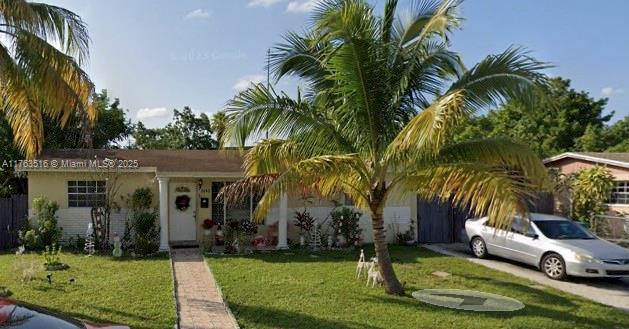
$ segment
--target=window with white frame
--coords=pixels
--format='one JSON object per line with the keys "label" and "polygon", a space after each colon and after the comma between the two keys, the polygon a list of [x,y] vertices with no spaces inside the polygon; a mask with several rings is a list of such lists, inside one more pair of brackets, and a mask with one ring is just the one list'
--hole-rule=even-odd
{"label": "window with white frame", "polygon": [[609,202],[611,204],[629,204],[629,181],[616,181],[616,185],[612,191]]}
{"label": "window with white frame", "polygon": [[259,200],[259,197],[250,196],[241,201],[236,204],[226,205],[222,199],[223,198],[217,198],[222,187],[232,182],[224,182],[216,181],[211,184],[212,210],[211,208],[212,218],[223,224],[226,219],[233,219],[237,220],[250,219],[252,218],[252,213],[255,208],[255,206]]}
{"label": "window with white frame", "polygon": [[106,181],[96,180],[79,180],[75,181],[68,181],[67,188],[68,186],[68,207],[97,207],[104,206],[106,198]]}

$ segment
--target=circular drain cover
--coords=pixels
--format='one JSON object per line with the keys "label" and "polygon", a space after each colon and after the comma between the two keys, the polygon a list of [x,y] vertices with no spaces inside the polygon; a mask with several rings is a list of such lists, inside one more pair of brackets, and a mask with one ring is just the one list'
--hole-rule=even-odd
{"label": "circular drain cover", "polygon": [[522,309],[526,305],[515,299],[499,295],[476,291],[453,289],[426,289],[411,293],[413,297],[423,302],[438,306],[456,309],[478,311],[484,312],[499,311],[514,311]]}

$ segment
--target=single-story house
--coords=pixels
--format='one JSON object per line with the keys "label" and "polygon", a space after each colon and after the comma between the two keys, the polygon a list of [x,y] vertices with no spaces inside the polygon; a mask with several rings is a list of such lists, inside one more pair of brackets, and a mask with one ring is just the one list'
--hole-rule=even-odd
{"label": "single-story house", "polygon": [[[101,150],[72,150],[47,150],[34,162],[25,162],[20,170],[27,172],[28,184],[28,206],[32,215],[33,198],[44,196],[59,204],[58,225],[63,228],[63,237],[67,239],[78,235],[84,236],[91,219],[91,207],[105,198],[107,184],[115,184],[119,210],[112,213],[111,233],[123,234],[128,211],[121,197],[129,195],[142,186],[150,188],[154,195],[154,204],[159,214],[160,226],[160,249],[167,250],[173,245],[200,242],[204,237],[201,226],[204,219],[212,218],[222,222],[227,218],[240,219],[250,218],[254,205],[252,198],[242,201],[238,206],[228,206],[215,197],[223,186],[242,177],[242,153],[237,150],[129,150],[123,149]],[[286,248],[288,239],[298,240],[298,231],[293,224],[295,212],[303,210],[305,206],[320,223],[328,218],[337,203],[351,206],[351,201],[340,196],[334,200],[314,199],[305,202],[299,193],[288,191],[267,215],[260,228],[261,234],[272,225],[277,225],[277,248]],[[393,241],[396,229],[404,231],[409,229],[410,221],[417,220],[417,197],[391,198],[384,211],[385,224],[388,228],[387,238]],[[372,242],[371,217],[365,213],[360,220],[364,242]],[[189,201],[186,207],[177,207],[176,200],[183,195]]]}
{"label": "single-story house", "polygon": [[[606,167],[615,179],[615,186],[609,198],[608,205],[611,215],[629,215],[629,153],[588,152],[567,152],[545,159],[544,162],[547,167],[557,169],[560,174],[569,175],[579,171],[583,169],[590,168],[597,165]],[[562,196],[557,196],[559,203],[563,203]]]}

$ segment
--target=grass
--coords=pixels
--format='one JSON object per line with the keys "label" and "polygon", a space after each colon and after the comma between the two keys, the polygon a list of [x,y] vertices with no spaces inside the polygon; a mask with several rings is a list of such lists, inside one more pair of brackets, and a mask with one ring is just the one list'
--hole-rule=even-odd
{"label": "grass", "polygon": [[[116,259],[110,256],[99,256],[87,257],[83,255],[66,253],[61,256],[61,261],[70,265],[68,270],[53,272],[52,284],[48,283],[46,276],[47,272],[43,271],[43,256],[31,254],[22,256],[29,261],[35,261],[39,270],[33,281],[22,284],[19,275],[13,271],[16,256],[12,254],[0,254],[0,286],[7,286],[12,292],[11,298],[42,306],[53,311],[64,313],[89,322],[122,324],[141,329],[173,328],[176,321],[173,297],[172,278],[168,256],[146,259],[138,259],[126,258]],[[69,282],[73,277],[76,282]]]}
{"label": "grass", "polygon": [[[358,253],[321,252],[318,258],[312,257],[310,253],[296,252],[294,256],[280,253],[228,257],[224,256],[211,257],[207,260],[225,296],[230,307],[242,328],[431,328],[553,328],[629,328],[629,314],[550,288],[536,289],[533,282],[486,268],[464,260],[440,255],[424,249],[409,247],[392,247],[391,251],[398,277],[406,283],[408,296],[398,297],[385,294],[382,289],[365,288],[365,280],[355,281],[354,274]],[[523,310],[512,312],[489,312],[483,313],[442,308],[422,303],[409,296],[411,292],[427,288],[448,288],[478,290],[502,295],[518,299],[526,305]],[[430,275],[434,271],[444,271],[453,274],[445,279]]]}

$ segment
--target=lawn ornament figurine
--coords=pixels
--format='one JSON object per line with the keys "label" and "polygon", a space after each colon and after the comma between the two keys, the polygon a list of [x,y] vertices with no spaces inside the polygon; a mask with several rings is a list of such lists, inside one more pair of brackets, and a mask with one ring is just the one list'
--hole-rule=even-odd
{"label": "lawn ornament figurine", "polygon": [[356,269],[356,279],[360,278],[364,270],[364,274],[367,274],[369,267],[369,263],[365,261],[365,258],[363,249],[361,249],[360,254],[360,255]]}
{"label": "lawn ornament figurine", "polygon": [[117,258],[122,256],[121,242],[120,237],[116,234],[118,233],[114,233],[113,242],[114,247],[113,252],[113,256]]}
{"label": "lawn ornament figurine", "polygon": [[372,287],[375,287],[377,283],[377,285],[381,285],[385,281],[384,280],[378,268],[377,264],[377,260],[374,256],[369,264],[369,268],[367,274],[367,282],[366,286],[369,286],[370,280],[372,283]]}
{"label": "lawn ornament figurine", "polygon": [[95,245],[94,238],[93,233],[94,235],[93,224],[89,222],[88,227],[86,234],[85,245],[84,249],[86,253],[87,252],[88,256],[92,256],[95,252]]}
{"label": "lawn ornament figurine", "polygon": [[319,230],[317,226],[315,225],[311,234],[309,244],[310,244],[310,248],[314,251],[318,251],[321,247],[321,235]]}

